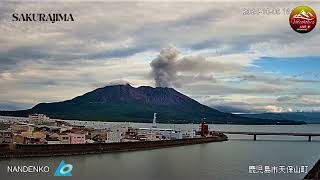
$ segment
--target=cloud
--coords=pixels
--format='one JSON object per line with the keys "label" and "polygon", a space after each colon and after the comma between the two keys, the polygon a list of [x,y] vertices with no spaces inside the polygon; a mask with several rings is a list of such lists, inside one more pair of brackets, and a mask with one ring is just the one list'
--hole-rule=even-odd
{"label": "cloud", "polygon": [[[319,80],[314,78],[306,79],[267,72],[263,69],[252,71],[255,62],[261,57],[315,56],[319,55],[318,47],[320,39],[319,30],[315,28],[312,32],[301,36],[289,28],[287,15],[271,16],[264,16],[261,24],[261,16],[244,16],[242,10],[249,7],[291,8],[297,6],[300,2],[265,2],[261,3],[245,2],[226,3],[220,2],[201,2],[197,3],[187,2],[97,2],[93,3],[83,2],[69,2],[43,3],[35,1],[31,2],[0,2],[0,34],[6,34],[0,37],[0,102],[8,104],[35,104],[39,102],[47,102],[65,100],[102,86],[117,80],[127,81],[136,85],[172,86],[185,93],[208,105],[223,105],[255,111],[266,111],[265,107],[271,105],[287,109],[315,108],[319,94]],[[20,13],[31,12],[64,13],[68,12],[73,13],[76,22],[68,23],[50,23],[24,22],[18,23],[10,21],[12,12]],[[162,53],[158,51],[170,44],[174,44],[177,52],[172,49]],[[318,3],[308,2],[307,4],[316,9],[320,7]],[[219,101],[213,98],[205,100],[201,97],[208,95],[218,97]],[[299,98],[285,101],[285,96]],[[154,63],[150,66],[152,59]]]}
{"label": "cloud", "polygon": [[[131,83],[125,80],[123,80],[119,79],[121,80],[116,80],[109,82],[103,85],[109,86],[116,85],[127,85]],[[102,87],[102,86],[100,83],[98,86]]]}
{"label": "cloud", "polygon": [[[217,82],[213,75],[214,74],[223,74],[235,72],[239,72],[245,65],[235,63],[227,62],[223,62],[214,59],[208,60],[204,57],[199,55],[192,55],[180,57],[180,53],[176,47],[172,46],[171,47],[162,49],[159,54],[158,57],[151,61],[150,65],[152,69],[151,74],[155,81],[155,85],[158,87],[181,87],[185,84],[189,84],[196,81],[198,82],[203,80],[206,81]],[[223,56],[220,58],[223,59]]]}
{"label": "cloud", "polygon": [[295,97],[285,96],[281,96],[276,99],[276,100],[280,102],[284,102],[296,99]]}
{"label": "cloud", "polygon": [[290,108],[285,108],[272,105],[269,105],[264,107],[267,112],[279,113],[284,112],[292,112],[292,109]]}
{"label": "cloud", "polygon": [[[273,7],[273,3],[240,3],[236,4],[220,3],[199,3],[181,2],[177,3],[171,2],[169,7],[166,3],[151,2],[137,3],[133,2],[121,3],[105,3],[101,2],[93,3],[80,2],[52,3],[47,4],[34,2],[22,3],[3,3],[3,20],[0,25],[0,33],[8,36],[1,36],[0,43],[1,48],[0,56],[3,64],[18,64],[28,59],[36,60],[41,59],[54,62],[80,60],[86,59],[90,60],[120,57],[127,57],[147,51],[155,51],[172,43],[181,48],[186,48],[196,51],[209,50],[210,56],[255,52],[264,55],[276,54],[299,55],[318,54],[315,48],[320,36],[297,36],[287,25],[287,17],[281,16],[270,16],[264,18],[264,23],[256,27],[256,23],[259,17],[239,15],[244,7],[255,7],[263,5],[267,7]],[[12,12],[20,13],[27,12],[72,12],[77,20],[72,23],[57,23],[53,25],[45,23],[19,23],[11,22],[10,16]],[[279,7],[288,7],[288,3],[278,3]],[[298,41],[300,45],[299,49],[295,45]],[[246,21],[246,26],[239,23]],[[306,47],[300,44],[311,44]],[[291,2],[289,6],[295,6]],[[226,9],[231,9],[227,13]]]}
{"label": "cloud", "polygon": [[208,60],[204,57],[199,55],[190,55],[192,56],[187,56],[182,58],[181,60],[177,62],[177,70],[181,72],[190,72],[215,73],[228,73],[238,71],[244,66],[234,63],[217,61],[213,60]]}

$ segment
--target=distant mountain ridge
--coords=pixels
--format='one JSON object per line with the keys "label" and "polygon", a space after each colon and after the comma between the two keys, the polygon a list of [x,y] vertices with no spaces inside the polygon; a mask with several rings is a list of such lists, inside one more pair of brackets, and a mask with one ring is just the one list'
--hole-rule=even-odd
{"label": "distant mountain ridge", "polygon": [[0,111],[0,115],[11,116],[26,116],[32,113],[41,113],[46,114],[53,118],[84,120],[112,121],[143,122],[152,122],[153,113],[157,112],[157,121],[164,123],[199,123],[203,117],[209,123],[249,124],[302,124],[305,122],[299,122],[288,120],[286,120],[279,122],[275,120],[265,119],[260,119],[244,117],[228,113],[224,113],[204,105],[181,93],[172,88],[168,88],[143,86],[135,88],[128,84],[123,85],[116,85],[108,86],[94,90],[85,94],[66,101],[49,103],[40,103],[30,109],[17,111]]}
{"label": "distant mountain ridge", "polygon": [[320,112],[284,112],[282,113],[266,113],[248,114],[239,114],[240,116],[252,118],[268,119],[279,120],[290,120],[299,121],[303,121],[307,123],[314,124],[320,124]]}

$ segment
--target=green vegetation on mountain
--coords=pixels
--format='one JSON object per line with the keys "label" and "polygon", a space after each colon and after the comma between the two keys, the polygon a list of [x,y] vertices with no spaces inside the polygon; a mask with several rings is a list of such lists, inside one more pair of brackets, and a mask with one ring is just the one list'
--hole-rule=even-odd
{"label": "green vegetation on mountain", "polygon": [[163,88],[159,87],[155,88],[143,86],[137,88],[127,85],[116,85],[103,87],[66,101],[50,103],[41,103],[28,110],[12,111],[0,111],[0,115],[11,116],[26,116],[33,113],[41,113],[46,114],[52,118],[100,121],[110,121],[115,122],[120,121],[125,122],[152,122],[153,113],[157,113],[157,121],[164,123],[200,123],[204,118],[206,122],[211,123],[248,124],[302,124],[305,122],[298,122],[289,120],[279,121],[267,119],[261,119],[244,117],[228,113],[224,113],[204,105],[180,93],[172,88]]}

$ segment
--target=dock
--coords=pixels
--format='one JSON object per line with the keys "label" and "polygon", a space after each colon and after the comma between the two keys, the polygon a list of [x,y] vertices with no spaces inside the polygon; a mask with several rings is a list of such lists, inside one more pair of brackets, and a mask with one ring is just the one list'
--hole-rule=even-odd
{"label": "dock", "polygon": [[313,136],[320,136],[320,133],[301,133],[279,132],[249,132],[231,131],[215,131],[213,132],[219,133],[230,134],[247,135],[251,135],[253,136],[253,140],[255,141],[257,140],[257,136],[266,136],[270,135],[281,136],[300,136],[307,137],[309,142],[311,142]]}

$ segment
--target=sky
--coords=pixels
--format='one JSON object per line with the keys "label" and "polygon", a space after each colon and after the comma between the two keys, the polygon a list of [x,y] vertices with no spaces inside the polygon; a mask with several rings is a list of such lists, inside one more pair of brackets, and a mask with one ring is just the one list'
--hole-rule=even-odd
{"label": "sky", "polygon": [[[300,34],[292,30],[288,22],[289,14],[271,15],[243,15],[244,8],[293,8],[301,4],[297,2],[239,2],[235,1],[221,2],[159,2],[155,1],[151,2],[49,2],[43,3],[35,1],[22,3],[6,1],[0,3],[0,110],[12,110],[29,108],[41,102],[53,102],[67,100],[106,85],[128,82],[137,87],[143,85],[172,87],[206,105],[228,112],[280,112],[303,111],[320,111],[320,54],[319,50],[320,36],[319,25],[310,33]],[[12,13],[73,13],[74,22],[12,22]],[[318,15],[320,10],[320,3],[307,1],[303,3],[314,9]]]}

